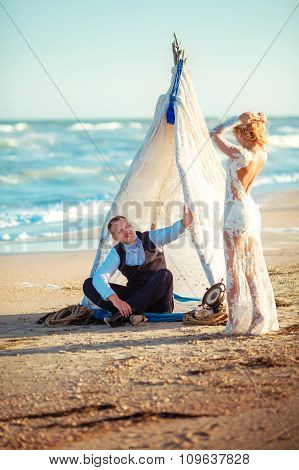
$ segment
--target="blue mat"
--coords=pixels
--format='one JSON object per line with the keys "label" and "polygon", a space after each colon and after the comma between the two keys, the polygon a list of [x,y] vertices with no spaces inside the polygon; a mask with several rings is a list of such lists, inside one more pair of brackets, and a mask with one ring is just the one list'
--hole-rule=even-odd
{"label": "blue mat", "polygon": [[173,296],[175,301],[176,300],[180,302],[185,302],[194,301],[198,302],[202,300],[201,298],[189,297],[184,297],[174,293]]}
{"label": "blue mat", "polygon": [[[184,313],[155,313],[147,312],[143,314],[148,320],[150,322],[179,322],[183,321]],[[93,311],[93,317],[97,320],[102,320],[106,317],[111,317],[112,313],[108,311],[99,308]],[[194,301],[198,302],[202,300],[200,298],[184,297],[174,293],[174,299],[180,302],[187,302]]]}
{"label": "blue mat", "polygon": [[151,313],[145,312],[144,315],[148,320],[150,322],[179,322],[183,321],[183,318],[184,314],[182,313]]}
{"label": "blue mat", "polygon": [[[149,313],[147,312],[143,314],[148,320],[150,322],[176,322],[183,321],[183,313]],[[93,318],[97,320],[101,320],[103,321],[105,317],[111,317],[112,313],[108,311],[101,309],[97,309],[93,311]]]}

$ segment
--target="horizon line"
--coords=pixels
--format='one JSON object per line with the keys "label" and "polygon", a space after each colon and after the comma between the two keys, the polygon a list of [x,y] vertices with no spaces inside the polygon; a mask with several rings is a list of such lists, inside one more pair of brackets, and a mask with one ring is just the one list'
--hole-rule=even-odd
{"label": "horizon line", "polygon": [[[54,118],[56,117],[49,117],[27,118],[23,117],[11,118],[4,118],[0,117],[0,122],[28,121],[34,122],[35,121],[71,121],[80,122],[74,118],[60,117]],[[141,117],[139,116],[129,116],[125,117],[84,117],[80,118],[80,121],[87,120],[109,121],[113,121],[138,120],[152,120],[153,116],[146,117],[146,116]],[[299,117],[299,110],[297,114],[290,113],[284,114],[268,114],[267,116],[272,118],[276,118]],[[218,115],[207,115],[204,119],[218,119]]]}

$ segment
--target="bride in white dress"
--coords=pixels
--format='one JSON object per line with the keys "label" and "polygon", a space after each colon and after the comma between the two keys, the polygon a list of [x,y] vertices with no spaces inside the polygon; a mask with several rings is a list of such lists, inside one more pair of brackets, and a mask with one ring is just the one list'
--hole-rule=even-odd
{"label": "bride in white dress", "polygon": [[[266,116],[260,112],[257,116],[248,112],[233,118],[215,127],[210,134],[213,140],[217,145],[229,158],[226,164],[226,191],[224,215],[224,246],[227,278],[226,283],[229,314],[226,329],[226,334],[252,334],[257,335],[279,330],[276,307],[273,290],[262,250],[261,235],[261,219],[259,209],[251,197],[250,190],[257,176],[263,168],[267,160],[265,131],[266,127]],[[234,145],[225,139],[222,134],[231,129],[239,145]]]}

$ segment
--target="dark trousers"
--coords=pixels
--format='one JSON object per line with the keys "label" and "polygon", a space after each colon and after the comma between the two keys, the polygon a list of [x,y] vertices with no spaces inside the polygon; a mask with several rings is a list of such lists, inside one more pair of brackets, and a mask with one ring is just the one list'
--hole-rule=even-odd
{"label": "dark trousers", "polygon": [[[118,296],[122,300],[127,302],[132,308],[133,312],[137,312],[142,314],[145,312],[161,313],[172,312],[174,308],[173,299],[173,277],[171,272],[167,269],[160,269],[153,274],[148,281],[138,282],[137,280],[133,285],[126,286],[110,283],[109,284],[112,289]],[[84,295],[96,305],[105,310],[115,313],[118,311],[111,301],[104,300],[92,284],[92,278],[89,278],[84,281],[83,287]]]}

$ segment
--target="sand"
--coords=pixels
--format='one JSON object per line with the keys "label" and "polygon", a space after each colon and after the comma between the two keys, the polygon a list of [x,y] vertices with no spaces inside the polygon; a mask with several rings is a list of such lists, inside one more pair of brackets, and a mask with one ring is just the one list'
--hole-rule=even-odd
{"label": "sand", "polygon": [[113,330],[103,325],[60,328],[48,328],[34,323],[40,316],[49,310],[80,302],[82,297],[82,282],[88,275],[94,255],[93,251],[80,252],[7,255],[1,256],[0,366],[2,389],[0,420],[0,448],[5,449],[294,449],[299,447],[298,344],[298,300],[299,232],[294,229],[299,226],[298,191],[289,191],[263,201],[262,206],[264,250],[278,305],[278,314],[281,328],[279,333],[257,337],[225,337],[223,326],[213,327],[186,326],[181,323],[147,324],[133,328],[129,326]]}

